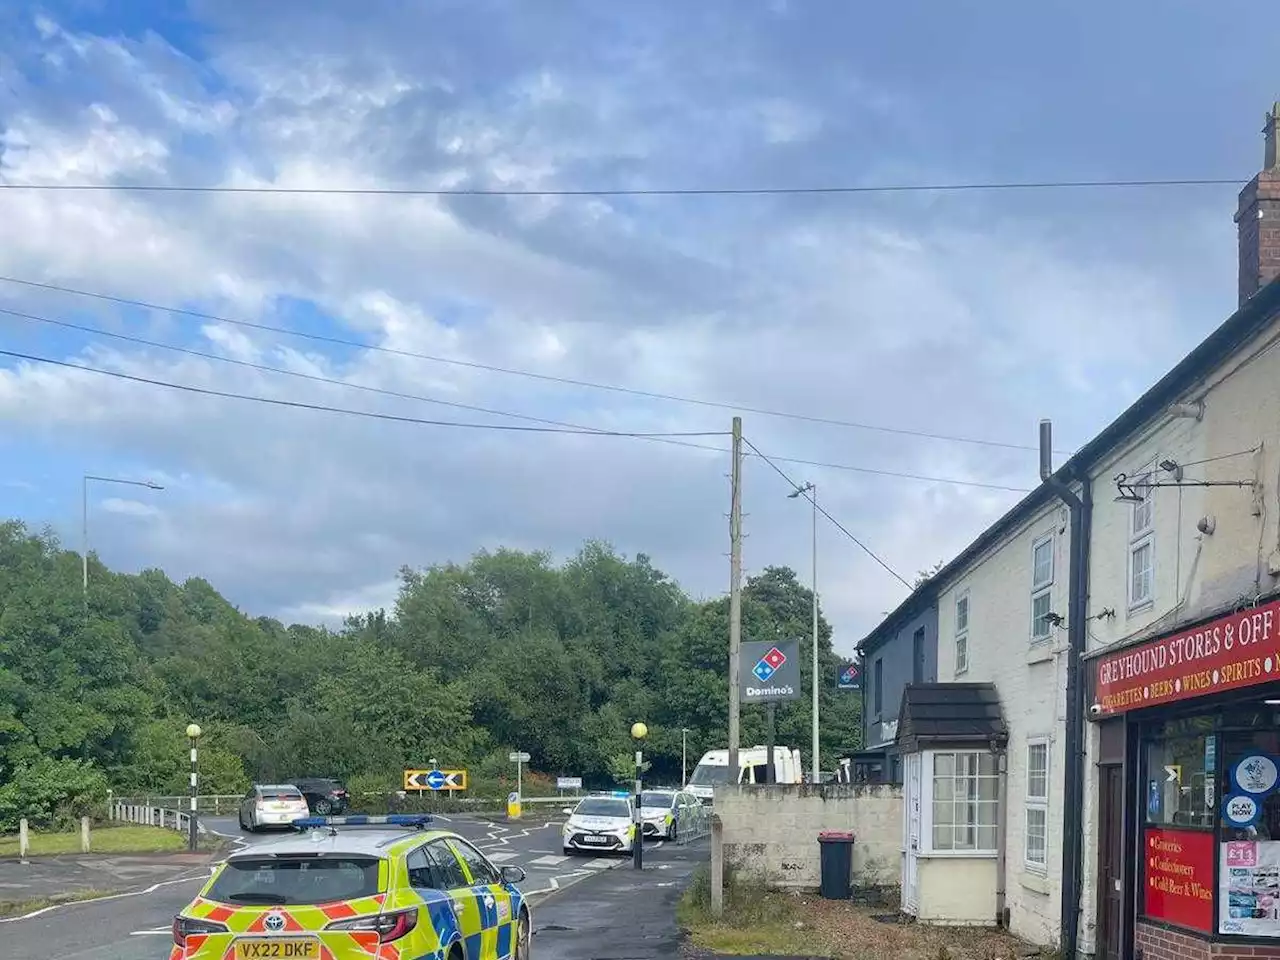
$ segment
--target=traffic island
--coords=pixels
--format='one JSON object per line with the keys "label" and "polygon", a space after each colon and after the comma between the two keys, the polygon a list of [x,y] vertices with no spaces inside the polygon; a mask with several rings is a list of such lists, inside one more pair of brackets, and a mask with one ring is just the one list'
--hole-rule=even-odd
{"label": "traffic island", "polygon": [[919,924],[885,906],[871,906],[848,900],[827,900],[814,893],[773,891],[732,875],[726,877],[723,915],[717,918],[711,914],[709,870],[700,868],[680,900],[676,913],[688,945],[686,955],[692,960],[724,956],[744,958],[768,957],[772,960],[926,960],[1017,960],[1035,950],[1004,931],[967,927],[945,927]]}

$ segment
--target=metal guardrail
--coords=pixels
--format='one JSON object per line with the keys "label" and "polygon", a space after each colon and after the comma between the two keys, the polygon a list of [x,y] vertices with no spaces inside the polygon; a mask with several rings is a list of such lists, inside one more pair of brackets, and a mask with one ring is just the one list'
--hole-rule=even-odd
{"label": "metal guardrail", "polygon": [[[169,796],[153,795],[142,795],[130,797],[113,797],[109,795],[109,804],[112,808],[117,805],[137,806],[167,809],[171,811],[188,811],[190,807],[190,794]],[[236,813],[243,794],[234,795],[202,795],[197,798],[197,812],[217,816]]]}
{"label": "metal guardrail", "polygon": [[681,817],[678,826],[676,841],[676,845],[683,845],[695,842],[704,838],[710,834],[712,812],[709,807],[700,804],[695,808],[691,808],[692,812]]}
{"label": "metal guardrail", "polygon": [[[182,811],[190,810],[190,795],[174,795],[170,796],[145,796],[112,798],[109,802],[112,808],[120,805]],[[216,816],[236,814],[244,795],[202,795],[197,797],[197,813]],[[484,806],[505,807],[506,797],[453,797],[447,794],[434,794],[425,790],[420,796],[423,801],[429,803],[434,799],[440,799],[443,803],[477,807]],[[521,805],[571,805],[581,798],[579,795],[562,796],[522,797]],[[364,798],[393,796],[401,800],[410,798],[419,799],[419,792],[396,791],[391,793],[366,792],[359,795]]]}
{"label": "metal guardrail", "polygon": [[177,809],[119,801],[112,803],[109,812],[109,819],[114,821],[174,830],[185,835],[190,831],[190,814]]}

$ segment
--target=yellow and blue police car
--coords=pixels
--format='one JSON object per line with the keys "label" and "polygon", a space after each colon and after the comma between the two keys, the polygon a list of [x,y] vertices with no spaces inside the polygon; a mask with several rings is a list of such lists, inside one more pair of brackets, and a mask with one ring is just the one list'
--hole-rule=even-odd
{"label": "yellow and blue police car", "polygon": [[238,850],[217,866],[199,895],[174,918],[171,960],[529,960],[532,928],[530,910],[517,886],[526,874],[517,866],[496,867],[466,839],[451,832],[431,829],[429,816],[390,815],[382,817],[317,817],[294,820],[297,834]]}

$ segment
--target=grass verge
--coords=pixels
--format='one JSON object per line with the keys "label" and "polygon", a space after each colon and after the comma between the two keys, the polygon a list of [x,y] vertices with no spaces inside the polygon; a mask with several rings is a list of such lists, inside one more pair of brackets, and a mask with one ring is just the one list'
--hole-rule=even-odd
{"label": "grass verge", "polygon": [[677,918],[694,947],[717,954],[732,956],[773,956],[822,960],[1014,960],[1026,952],[1026,944],[1002,931],[980,928],[941,927],[902,921],[890,908],[871,908],[844,901],[825,901],[812,894],[768,891],[738,877],[726,876],[725,911],[719,919],[711,915],[709,872],[705,866],[697,872],[677,907]]}
{"label": "grass verge", "polygon": [[[172,853],[186,850],[187,839],[176,831],[154,827],[132,825],[94,828],[90,836],[92,853],[115,854],[140,853]],[[78,830],[73,832],[43,833],[33,832],[30,836],[29,855],[43,856],[80,853],[80,834]],[[19,856],[17,836],[0,837],[0,856]]]}
{"label": "grass verge", "polygon": [[45,908],[62,904],[95,899],[115,894],[120,891],[106,889],[88,889],[57,896],[19,901],[8,901],[0,900],[0,918],[24,915]]}

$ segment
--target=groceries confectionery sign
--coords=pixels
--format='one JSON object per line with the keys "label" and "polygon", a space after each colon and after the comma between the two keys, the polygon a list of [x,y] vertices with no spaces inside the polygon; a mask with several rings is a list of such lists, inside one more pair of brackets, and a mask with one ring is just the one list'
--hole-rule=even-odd
{"label": "groceries confectionery sign", "polygon": [[1178,633],[1098,658],[1093,665],[1095,714],[1104,716],[1236,689],[1280,679],[1280,599],[1263,605],[1244,610]]}

